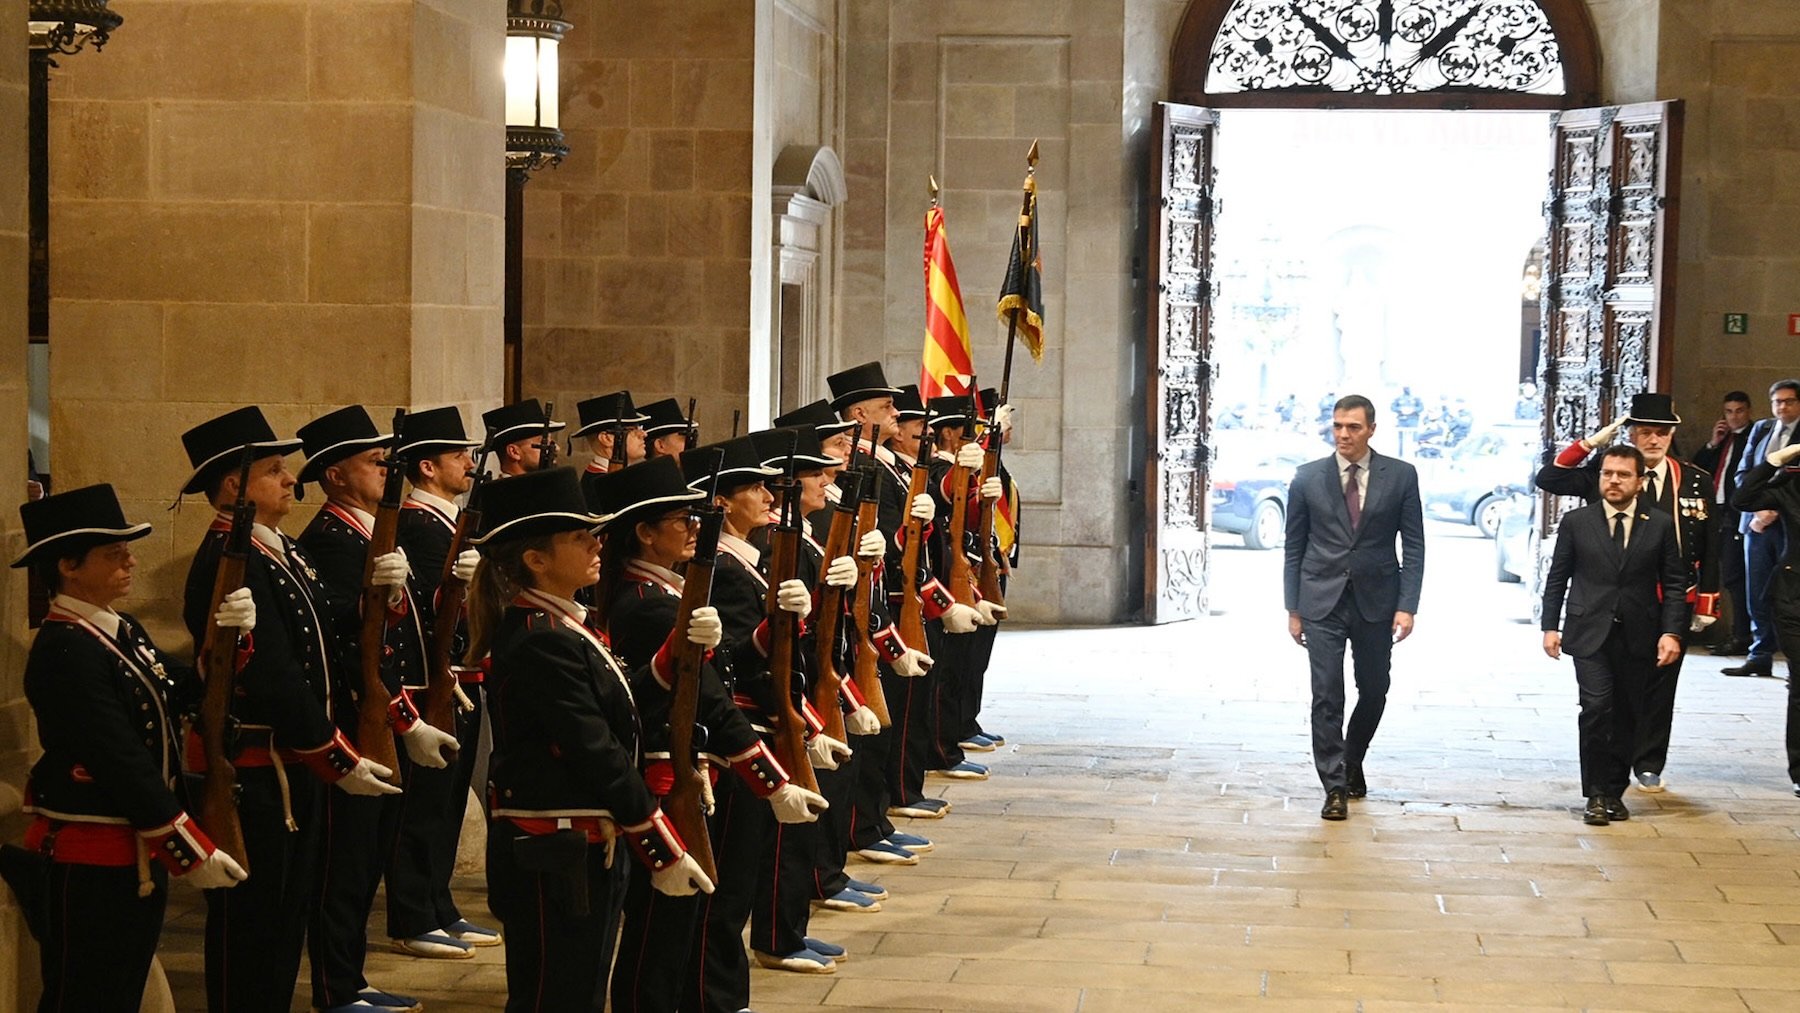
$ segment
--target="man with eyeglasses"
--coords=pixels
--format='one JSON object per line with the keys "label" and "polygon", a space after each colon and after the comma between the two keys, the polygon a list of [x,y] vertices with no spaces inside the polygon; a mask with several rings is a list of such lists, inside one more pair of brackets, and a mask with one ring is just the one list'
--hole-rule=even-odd
{"label": "man with eyeglasses", "polygon": [[[1740,515],[1739,529],[1743,536],[1747,598],[1749,606],[1751,639],[1745,663],[1720,669],[1727,676],[1773,676],[1773,658],[1777,645],[1771,590],[1773,578],[1786,547],[1786,537],[1776,509],[1747,511]],[[1800,379],[1788,378],[1777,381],[1768,389],[1773,417],[1758,421],[1750,430],[1744,454],[1739,464],[1736,485],[1742,488],[1751,470],[1768,460],[1775,452],[1795,442],[1800,432]]]}

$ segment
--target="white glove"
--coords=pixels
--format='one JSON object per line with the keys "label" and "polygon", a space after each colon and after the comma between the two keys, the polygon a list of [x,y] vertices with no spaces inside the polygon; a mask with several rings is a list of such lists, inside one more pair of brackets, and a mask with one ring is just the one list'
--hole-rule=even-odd
{"label": "white glove", "polygon": [[965,634],[973,632],[979,623],[979,615],[974,608],[960,603],[953,603],[941,617],[946,631],[952,634]]}
{"label": "white glove", "polygon": [[976,604],[975,608],[978,613],[978,622],[985,626],[993,626],[1006,617],[1007,609],[1002,605],[987,601],[981,601]]}
{"label": "white glove", "polygon": [[1009,403],[1000,405],[995,412],[995,422],[997,427],[1003,435],[1009,432],[1013,426],[1012,418],[1015,410],[1013,405]]}
{"label": "white glove", "polygon": [[1696,614],[1691,618],[1690,625],[1690,632],[1698,633],[1705,630],[1717,621],[1717,617]]}
{"label": "white glove", "polygon": [[999,475],[988,477],[980,486],[980,497],[985,500],[998,500],[1003,494],[1003,486]]}
{"label": "white glove", "polygon": [[1584,438],[1581,442],[1590,449],[1598,449],[1612,443],[1623,423],[1623,415],[1601,429]]}
{"label": "white glove", "polygon": [[399,794],[402,790],[384,779],[393,775],[391,769],[363,757],[351,771],[334,784],[348,794],[366,797]]}
{"label": "white glove", "polygon": [[466,584],[472,582],[481,557],[479,551],[474,549],[467,549],[458,554],[452,566],[452,574],[455,579]]}
{"label": "white glove", "polygon": [[406,583],[410,569],[404,550],[398,549],[375,558],[370,583],[378,587],[388,588],[388,602],[390,607],[397,605],[404,596]]}
{"label": "white glove", "polygon": [[880,732],[880,722],[872,710],[866,706],[860,706],[845,717],[846,728],[850,734],[862,736],[874,735]]}
{"label": "white glove", "polygon": [[779,823],[788,824],[816,822],[822,812],[830,807],[828,801],[818,794],[790,782],[780,786],[767,798]]}
{"label": "white glove", "polygon": [[797,579],[788,579],[779,585],[777,591],[778,608],[803,618],[810,613],[812,605],[811,594],[803,582]]}
{"label": "white glove", "polygon": [[970,442],[963,445],[957,452],[955,464],[959,467],[970,470],[977,470],[982,467],[985,453],[982,447],[976,442]]}
{"label": "white glove", "polygon": [[1768,461],[1777,467],[1785,467],[1797,457],[1800,457],[1800,442],[1779,448],[1768,455]]}
{"label": "white glove", "polygon": [[893,662],[892,666],[896,674],[903,677],[914,678],[926,675],[934,664],[934,659],[922,651],[908,646],[903,655]]}
{"label": "white glove", "polygon": [[442,769],[448,765],[440,750],[447,748],[454,754],[461,746],[456,738],[422,720],[418,720],[401,736],[403,744],[412,762],[418,765],[434,769]]}
{"label": "white glove", "polygon": [[843,588],[847,588],[855,586],[858,576],[855,560],[848,556],[839,556],[831,561],[825,572],[824,581],[827,585]]}
{"label": "white glove", "polygon": [[709,605],[695,608],[690,614],[686,635],[687,642],[708,650],[718,647],[722,640],[722,623],[717,608]]}
{"label": "white glove", "polygon": [[247,879],[248,875],[239,862],[223,850],[214,850],[203,862],[180,876],[178,881],[200,890],[230,888]]}
{"label": "white glove", "polygon": [[812,764],[816,769],[837,770],[841,760],[849,759],[853,751],[847,744],[822,733],[814,736],[807,744],[807,750]]}
{"label": "white glove", "polygon": [[930,521],[935,515],[936,511],[934,502],[929,494],[921,493],[911,501],[910,516],[921,521]]}
{"label": "white glove", "polygon": [[256,625],[256,609],[249,588],[241,587],[223,597],[214,618],[216,625],[221,628],[237,628],[241,634],[251,632]]}
{"label": "white glove", "polygon": [[879,558],[885,554],[886,544],[885,538],[879,530],[871,530],[860,535],[856,555],[868,558]]}
{"label": "white glove", "polygon": [[659,870],[653,870],[650,874],[653,888],[664,895],[677,897],[690,896],[697,892],[708,894],[714,893],[715,886],[691,855],[684,853],[679,860]]}

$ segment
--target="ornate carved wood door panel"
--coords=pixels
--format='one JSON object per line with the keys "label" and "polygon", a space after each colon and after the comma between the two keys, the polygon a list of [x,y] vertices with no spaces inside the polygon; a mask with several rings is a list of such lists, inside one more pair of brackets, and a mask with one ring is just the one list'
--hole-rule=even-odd
{"label": "ornate carved wood door panel", "polygon": [[[1682,108],[1678,101],[1566,111],[1554,117],[1550,196],[1546,204],[1548,260],[1543,300],[1544,340],[1540,384],[1545,401],[1546,436],[1553,452],[1628,411],[1633,394],[1667,387],[1671,363]],[[1547,540],[1574,501],[1544,496],[1540,528]],[[1538,563],[1540,582],[1549,559]]]}
{"label": "ornate carved wood door panel", "polygon": [[1216,213],[1214,155],[1218,116],[1211,110],[1160,102],[1155,108],[1153,130],[1151,237],[1146,407],[1149,438],[1146,459],[1146,620],[1157,624],[1204,615],[1207,603],[1209,462],[1211,438],[1210,395],[1214,374],[1211,347],[1213,221]]}

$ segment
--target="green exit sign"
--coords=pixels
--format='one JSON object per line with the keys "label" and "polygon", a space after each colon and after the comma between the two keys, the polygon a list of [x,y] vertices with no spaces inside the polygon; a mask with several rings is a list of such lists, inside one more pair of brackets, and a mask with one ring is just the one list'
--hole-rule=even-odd
{"label": "green exit sign", "polygon": [[1724,333],[1728,335],[1747,335],[1749,331],[1749,313],[1726,313],[1724,317]]}

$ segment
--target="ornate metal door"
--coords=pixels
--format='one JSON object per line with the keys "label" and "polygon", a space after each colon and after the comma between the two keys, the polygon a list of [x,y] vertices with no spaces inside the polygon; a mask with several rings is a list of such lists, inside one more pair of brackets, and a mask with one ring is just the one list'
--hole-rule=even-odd
{"label": "ornate metal door", "polygon": [[[1545,401],[1546,437],[1553,452],[1628,411],[1633,394],[1667,387],[1672,350],[1682,106],[1678,101],[1566,111],[1554,117],[1551,186],[1546,208],[1549,253],[1543,299],[1544,341],[1540,385]],[[1548,540],[1573,500],[1544,496],[1540,530]],[[1547,553],[1539,553],[1539,583],[1548,563]]]}
{"label": "ornate metal door", "polygon": [[1146,618],[1155,624],[1201,616],[1207,607],[1209,462],[1211,437],[1210,393],[1215,370],[1211,359],[1212,247],[1216,211],[1214,154],[1218,117],[1215,111],[1159,102],[1154,111],[1153,136],[1151,236],[1146,407],[1149,438],[1146,459]]}

